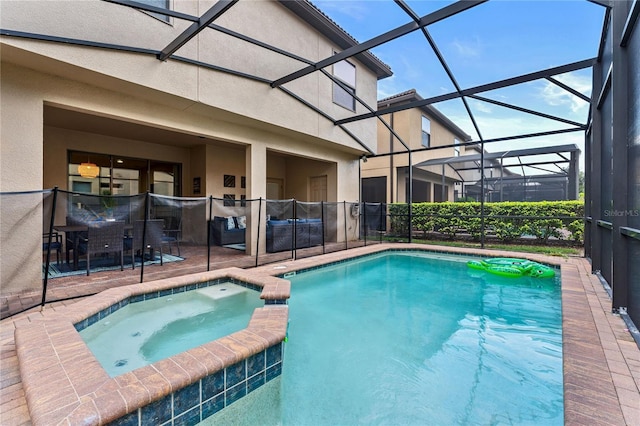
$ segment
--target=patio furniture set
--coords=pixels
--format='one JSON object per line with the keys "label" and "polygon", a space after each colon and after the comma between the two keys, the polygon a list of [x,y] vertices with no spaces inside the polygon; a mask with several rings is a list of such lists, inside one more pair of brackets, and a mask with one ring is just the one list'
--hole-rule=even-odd
{"label": "patio furniture set", "polygon": [[[292,219],[278,220],[273,218],[266,221],[266,252],[276,252],[298,249],[306,248],[323,244],[323,224],[320,218],[304,219]],[[231,216],[225,217],[215,216],[211,224],[211,240],[214,245],[222,246],[240,244],[244,244],[246,235],[246,216],[235,217]]]}
{"label": "patio furniture set", "polygon": [[[179,256],[180,252],[178,234],[165,231],[165,220],[161,218],[146,221],[146,235],[145,233],[145,220],[136,220],[132,225],[120,220],[111,220],[83,222],[71,217],[67,217],[67,225],[56,225],[49,244],[49,234],[44,234],[43,245],[43,250],[47,250],[49,245],[51,251],[55,251],[57,264],[60,265],[60,260],[63,243],[60,233],[65,233],[64,244],[67,264],[75,270],[79,269],[81,256],[85,258],[87,275],[91,273],[91,256],[115,254],[121,269],[124,270],[124,264],[125,252],[129,252],[130,256],[132,269],[135,269],[135,257],[138,253],[143,259],[147,248],[149,252],[149,259],[155,259],[156,249],[160,254],[160,263],[163,264],[163,246],[168,245],[171,253],[171,245],[176,244]],[[143,234],[145,234],[143,251]]]}

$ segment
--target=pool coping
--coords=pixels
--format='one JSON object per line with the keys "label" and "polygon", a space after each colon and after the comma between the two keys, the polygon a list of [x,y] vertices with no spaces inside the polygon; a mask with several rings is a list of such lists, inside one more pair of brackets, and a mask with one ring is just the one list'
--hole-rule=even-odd
{"label": "pool coping", "polygon": [[[270,301],[282,302],[290,297],[290,282],[275,277],[237,268],[219,270],[110,289],[45,316],[40,320],[16,327],[15,340],[20,372],[31,420],[34,425],[68,424],[106,424],[219,371],[285,340],[288,318],[288,305],[281,303],[269,304]],[[108,375],[83,341],[74,325],[92,316],[107,311],[121,301],[140,295],[164,291],[220,279],[232,279],[262,287],[261,298],[266,300],[264,307],[255,309],[247,327],[237,332],[171,357],[113,378]]]}
{"label": "pool coping", "polygon": [[[564,410],[565,425],[600,424],[640,424],[640,351],[619,315],[611,314],[611,301],[597,277],[591,273],[588,261],[584,258],[564,258],[535,254],[493,250],[432,246],[420,244],[377,244],[360,248],[302,259],[286,261],[241,271],[247,275],[256,276],[263,280],[265,276],[275,277],[285,273],[312,268],[323,264],[339,262],[345,259],[390,250],[412,250],[476,256],[481,258],[494,257],[519,257],[560,267],[562,275]],[[179,278],[186,281],[192,281],[191,275]],[[25,393],[29,392],[22,376]],[[64,308],[72,308],[75,304]]]}

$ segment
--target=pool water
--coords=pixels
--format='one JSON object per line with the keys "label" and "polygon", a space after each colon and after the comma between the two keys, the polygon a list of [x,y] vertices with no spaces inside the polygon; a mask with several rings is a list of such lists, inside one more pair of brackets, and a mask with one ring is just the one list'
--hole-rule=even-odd
{"label": "pool water", "polygon": [[113,377],[177,354],[245,328],[248,324],[254,309],[264,305],[259,292],[231,283],[224,283],[200,289],[161,297],[141,302],[131,303],[81,331],[81,337],[109,375]]}
{"label": "pool water", "polygon": [[278,382],[270,383],[211,418],[212,424],[232,419],[234,424],[332,425],[372,424],[405,425],[494,424],[563,425],[561,305],[559,277],[548,279],[526,277],[506,278],[467,268],[465,263],[468,258],[439,256],[435,259],[421,254],[397,252],[366,258],[288,277],[292,282],[289,339],[286,344],[283,373]]}

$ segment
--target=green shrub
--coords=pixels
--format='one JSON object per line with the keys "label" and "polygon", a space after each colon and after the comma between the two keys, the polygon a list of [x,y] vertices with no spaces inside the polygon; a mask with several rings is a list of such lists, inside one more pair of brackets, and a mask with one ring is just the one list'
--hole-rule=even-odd
{"label": "green shrub", "polygon": [[[555,201],[551,202],[506,202],[484,203],[485,223],[485,231],[494,235],[502,242],[511,242],[525,236],[532,236],[542,243],[547,243],[549,238],[568,239],[581,243],[584,237],[584,203],[580,201]],[[480,239],[482,223],[480,216],[481,206],[480,202],[444,202],[442,203],[416,203],[412,205],[412,229],[422,233],[423,238],[428,233],[435,231],[454,239],[461,233],[466,233],[476,240]],[[408,206],[404,204],[393,204],[389,206],[391,229],[394,234],[408,235]]]}

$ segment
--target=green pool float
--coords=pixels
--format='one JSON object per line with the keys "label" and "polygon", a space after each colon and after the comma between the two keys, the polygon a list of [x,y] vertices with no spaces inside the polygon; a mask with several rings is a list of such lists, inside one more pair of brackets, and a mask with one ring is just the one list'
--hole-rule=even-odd
{"label": "green pool float", "polygon": [[483,270],[497,275],[516,278],[523,276],[529,276],[537,278],[550,278],[556,275],[553,268],[526,259],[514,258],[491,258],[478,261],[474,260],[467,262],[467,266],[472,269]]}

